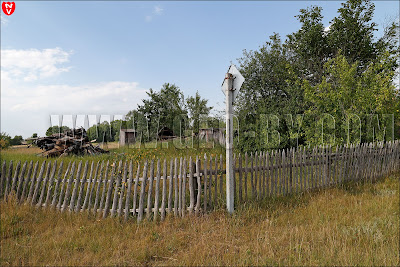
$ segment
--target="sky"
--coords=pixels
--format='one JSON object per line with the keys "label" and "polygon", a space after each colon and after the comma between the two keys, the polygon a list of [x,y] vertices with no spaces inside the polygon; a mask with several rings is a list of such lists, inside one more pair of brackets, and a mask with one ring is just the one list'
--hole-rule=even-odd
{"label": "sky", "polygon": [[[224,75],[231,63],[237,64],[237,59],[243,55],[243,50],[256,50],[266,42],[275,31],[284,39],[286,35],[298,30],[300,25],[295,17],[300,9],[315,5],[323,7],[324,24],[327,28],[340,7],[341,1],[214,1],[41,1],[15,1],[16,7],[12,15],[1,14],[1,131],[13,136],[22,135],[25,139],[35,133],[44,136],[47,128],[58,123],[57,115],[64,115],[63,124],[72,127],[72,116],[77,116],[76,126],[87,126],[99,121],[119,119],[130,110],[134,109],[147,97],[146,92],[149,88],[159,90],[164,83],[173,83],[181,89],[186,97],[195,95],[196,91],[209,101],[215,112],[224,110],[224,95],[220,89]],[[399,16],[399,1],[374,1],[376,7],[374,20],[378,25],[378,37],[382,32],[383,26]]]}

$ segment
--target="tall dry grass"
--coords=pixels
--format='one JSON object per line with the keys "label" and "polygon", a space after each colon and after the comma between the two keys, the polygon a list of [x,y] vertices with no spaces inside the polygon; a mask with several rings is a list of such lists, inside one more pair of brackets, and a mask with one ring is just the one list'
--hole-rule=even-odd
{"label": "tall dry grass", "polygon": [[1,252],[0,265],[192,265],[341,265],[381,265],[394,266],[399,264],[399,173],[373,184],[347,184],[341,187],[305,195],[266,200],[261,203],[248,203],[241,205],[232,217],[221,210],[198,217],[188,217],[181,219],[170,218],[163,222],[124,223],[114,218],[98,220],[85,214],[72,214],[46,210],[39,210],[28,205],[19,205],[12,201],[6,203],[1,200]]}

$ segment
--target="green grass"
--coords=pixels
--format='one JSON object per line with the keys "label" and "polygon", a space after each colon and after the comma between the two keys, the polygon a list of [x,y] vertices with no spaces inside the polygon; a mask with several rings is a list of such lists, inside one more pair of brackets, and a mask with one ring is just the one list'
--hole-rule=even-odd
{"label": "green grass", "polygon": [[[191,157],[196,158],[196,156],[203,157],[206,152],[209,155],[218,155],[220,154],[225,155],[225,149],[217,144],[215,147],[208,147],[202,142],[200,146],[191,148],[180,148],[171,141],[168,142],[159,142],[156,144],[155,142],[143,144],[139,147],[118,147],[117,143],[110,143],[108,149],[111,153],[92,156],[77,156],[73,155],[60,158],[65,162],[84,160],[93,161],[109,160],[112,161],[127,160],[131,160],[134,162],[140,162],[145,160],[158,159],[169,159],[177,157]],[[42,151],[38,148],[33,146],[29,148],[25,147],[11,148],[0,151],[1,155],[1,160],[11,161],[12,160],[15,162],[20,160],[23,161],[30,161],[30,160],[42,162],[49,159],[37,155]],[[54,160],[58,158],[52,158],[49,160]]]}
{"label": "green grass", "polygon": [[232,217],[223,210],[219,210],[197,217],[193,216],[176,219],[172,217],[162,222],[124,223],[114,218],[99,220],[84,213],[78,214],[61,213],[47,210],[39,210],[29,205],[18,205],[12,200],[7,203],[1,201],[0,243],[1,247],[0,266],[17,265],[170,265],[341,265],[379,265],[394,266],[399,264],[399,185],[400,173],[373,183],[347,183],[342,186],[312,193],[245,203],[241,205]]}

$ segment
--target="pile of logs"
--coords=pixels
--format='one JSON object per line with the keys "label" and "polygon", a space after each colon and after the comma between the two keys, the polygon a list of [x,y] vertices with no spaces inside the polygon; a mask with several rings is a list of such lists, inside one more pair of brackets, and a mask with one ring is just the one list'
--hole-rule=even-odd
{"label": "pile of logs", "polygon": [[41,137],[37,138],[32,142],[36,145],[41,149],[46,151],[41,153],[42,156],[51,157],[60,157],[68,155],[95,155],[104,153],[108,153],[109,151],[104,150],[98,146],[93,146],[88,137],[86,132],[84,128],[68,130],[63,133],[58,133],[45,137]]}

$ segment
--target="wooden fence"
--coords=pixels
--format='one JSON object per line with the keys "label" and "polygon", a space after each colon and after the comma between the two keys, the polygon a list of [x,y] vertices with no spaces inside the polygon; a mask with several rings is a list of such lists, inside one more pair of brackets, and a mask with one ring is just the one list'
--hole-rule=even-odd
{"label": "wooden fence", "polygon": [[[19,202],[29,203],[38,207],[45,207],[72,212],[88,212],[101,217],[113,216],[122,217],[126,220],[134,218],[138,221],[145,219],[162,220],[167,216],[184,216],[188,214],[205,212],[225,205],[225,167],[223,156],[204,155],[204,158],[177,158],[169,160],[151,160],[138,165],[131,162],[71,162],[65,167],[63,161],[42,162],[39,167],[39,162],[18,162],[15,167],[12,161],[2,163],[0,177],[0,197],[7,200],[13,193]],[[249,199],[260,199],[298,193],[327,187],[349,181],[372,181],[400,170],[400,141],[386,143],[366,144],[356,146],[301,148],[241,155],[235,155],[235,205],[239,205]]]}

